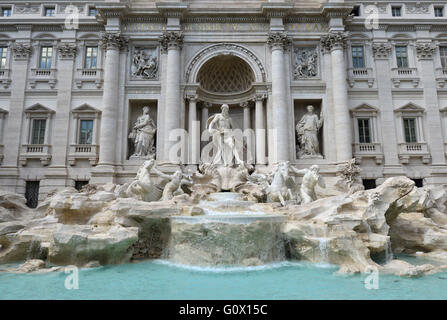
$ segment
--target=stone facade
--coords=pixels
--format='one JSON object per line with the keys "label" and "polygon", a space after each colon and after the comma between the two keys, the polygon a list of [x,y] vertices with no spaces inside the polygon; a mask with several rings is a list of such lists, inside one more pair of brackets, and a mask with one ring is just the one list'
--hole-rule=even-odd
{"label": "stone facade", "polygon": [[[2,0],[1,11],[11,10],[0,18],[0,45],[2,49],[0,76],[0,186],[11,191],[25,194],[27,182],[40,181],[39,195],[41,199],[54,189],[88,181],[123,183],[133,177],[144,160],[133,158],[133,141],[129,136],[144,106],[157,127],[154,146],[156,163],[166,172],[174,172],[180,163],[196,168],[210,137],[203,134],[208,117],[220,111],[220,104],[228,104],[235,128],[245,130],[244,159],[260,168],[286,160],[301,169],[317,163],[325,177],[335,177],[338,164],[355,157],[360,165],[362,178],[381,183],[385,178],[400,175],[422,180],[426,184],[447,184],[447,19],[434,16],[440,9],[447,10],[447,5],[430,1],[356,1],[356,15],[352,15],[354,4],[341,1],[230,1],[95,1],[96,8],[88,1],[23,2]],[[321,158],[300,158],[295,127],[310,104],[324,120],[318,137]],[[401,16],[392,16],[399,7]],[[49,18],[47,9],[55,9]]]}

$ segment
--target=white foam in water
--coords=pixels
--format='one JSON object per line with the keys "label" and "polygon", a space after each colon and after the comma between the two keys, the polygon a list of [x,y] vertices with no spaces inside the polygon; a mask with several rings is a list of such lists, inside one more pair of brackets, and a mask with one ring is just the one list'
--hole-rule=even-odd
{"label": "white foam in water", "polygon": [[267,264],[259,266],[250,266],[244,267],[240,266],[234,267],[229,266],[227,267],[213,267],[211,266],[207,267],[186,265],[184,264],[175,263],[165,260],[155,260],[152,262],[165,265],[172,267],[194,271],[198,272],[215,273],[230,273],[245,272],[262,271],[266,270],[282,268],[287,267],[302,267],[303,263],[291,261],[283,261],[272,263]]}

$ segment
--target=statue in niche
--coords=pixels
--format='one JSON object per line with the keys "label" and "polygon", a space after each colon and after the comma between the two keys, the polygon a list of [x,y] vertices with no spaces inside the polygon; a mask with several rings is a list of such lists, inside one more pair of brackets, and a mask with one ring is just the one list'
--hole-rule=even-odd
{"label": "statue in niche", "polygon": [[241,159],[236,148],[235,139],[233,135],[233,131],[232,120],[229,115],[229,107],[227,104],[223,104],[221,108],[221,112],[210,117],[207,122],[207,127],[209,132],[212,136],[212,141],[215,147],[216,152],[212,161],[212,164],[224,164],[224,166],[243,165],[244,163]]}
{"label": "statue in niche", "polygon": [[158,60],[156,55],[152,55],[148,56],[144,49],[139,49],[134,53],[132,70],[133,68],[132,76],[141,78],[146,79],[152,79],[156,78],[158,69]]}
{"label": "statue in niche", "polygon": [[308,169],[298,170],[295,168],[291,167],[293,171],[297,174],[304,174],[300,189],[301,204],[305,204],[310,203],[318,199],[315,192],[315,187],[318,185],[323,188],[326,187],[321,175],[320,174],[320,169],[318,165],[313,165]]}
{"label": "statue in niche", "polygon": [[129,135],[129,138],[134,139],[135,153],[130,158],[146,158],[151,159],[155,158],[155,148],[154,144],[155,140],[156,126],[154,122],[151,118],[149,114],[149,107],[145,106],[143,109],[143,114],[139,116],[134,126],[132,131]]}
{"label": "statue in niche", "polygon": [[299,150],[298,151],[298,158],[322,158],[322,155],[320,154],[319,147],[318,133],[321,128],[323,124],[323,114],[321,113],[319,118],[314,112],[314,107],[310,104],[307,108],[307,112],[301,119],[296,126],[297,137]]}
{"label": "statue in niche", "polygon": [[298,48],[295,52],[295,60],[296,58],[295,64],[294,77],[295,79],[304,78],[311,78],[317,76],[317,67],[318,55],[316,49],[312,48]]}

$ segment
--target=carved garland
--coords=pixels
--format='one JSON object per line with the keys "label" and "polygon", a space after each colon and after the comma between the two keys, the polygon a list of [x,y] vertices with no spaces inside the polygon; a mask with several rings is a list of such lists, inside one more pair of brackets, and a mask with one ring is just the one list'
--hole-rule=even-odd
{"label": "carved garland", "polygon": [[388,59],[392,49],[391,45],[388,43],[373,43],[373,46],[372,46],[374,58],[379,59]]}
{"label": "carved garland", "polygon": [[247,56],[254,61],[259,68],[261,72],[263,81],[266,81],[266,73],[264,68],[261,62],[256,55],[246,48],[236,44],[224,43],[225,44],[220,44],[209,46],[211,47],[206,48],[197,54],[189,64],[186,73],[186,79],[189,79],[192,71],[198,62],[205,56],[213,52],[224,51],[238,51],[242,53]]}
{"label": "carved garland", "polygon": [[417,43],[416,45],[416,49],[417,57],[420,59],[432,59],[435,51],[435,46],[434,46],[430,43]]}
{"label": "carved garland", "polygon": [[61,58],[64,59],[71,59],[75,58],[77,51],[77,49],[76,44],[70,44],[66,43],[68,44],[62,44],[57,47],[58,52]]}
{"label": "carved garland", "polygon": [[12,48],[14,59],[19,60],[24,60],[28,59],[32,49],[30,44],[16,43],[15,42],[12,46]]}

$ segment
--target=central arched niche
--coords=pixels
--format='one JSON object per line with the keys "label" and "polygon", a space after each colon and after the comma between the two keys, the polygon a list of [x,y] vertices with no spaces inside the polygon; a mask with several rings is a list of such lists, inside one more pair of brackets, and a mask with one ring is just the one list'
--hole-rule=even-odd
{"label": "central arched niche", "polygon": [[220,55],[210,59],[201,67],[196,79],[199,84],[201,89],[206,92],[219,95],[237,95],[249,91],[252,87],[255,80],[255,76],[251,67],[242,59],[233,55]]}

